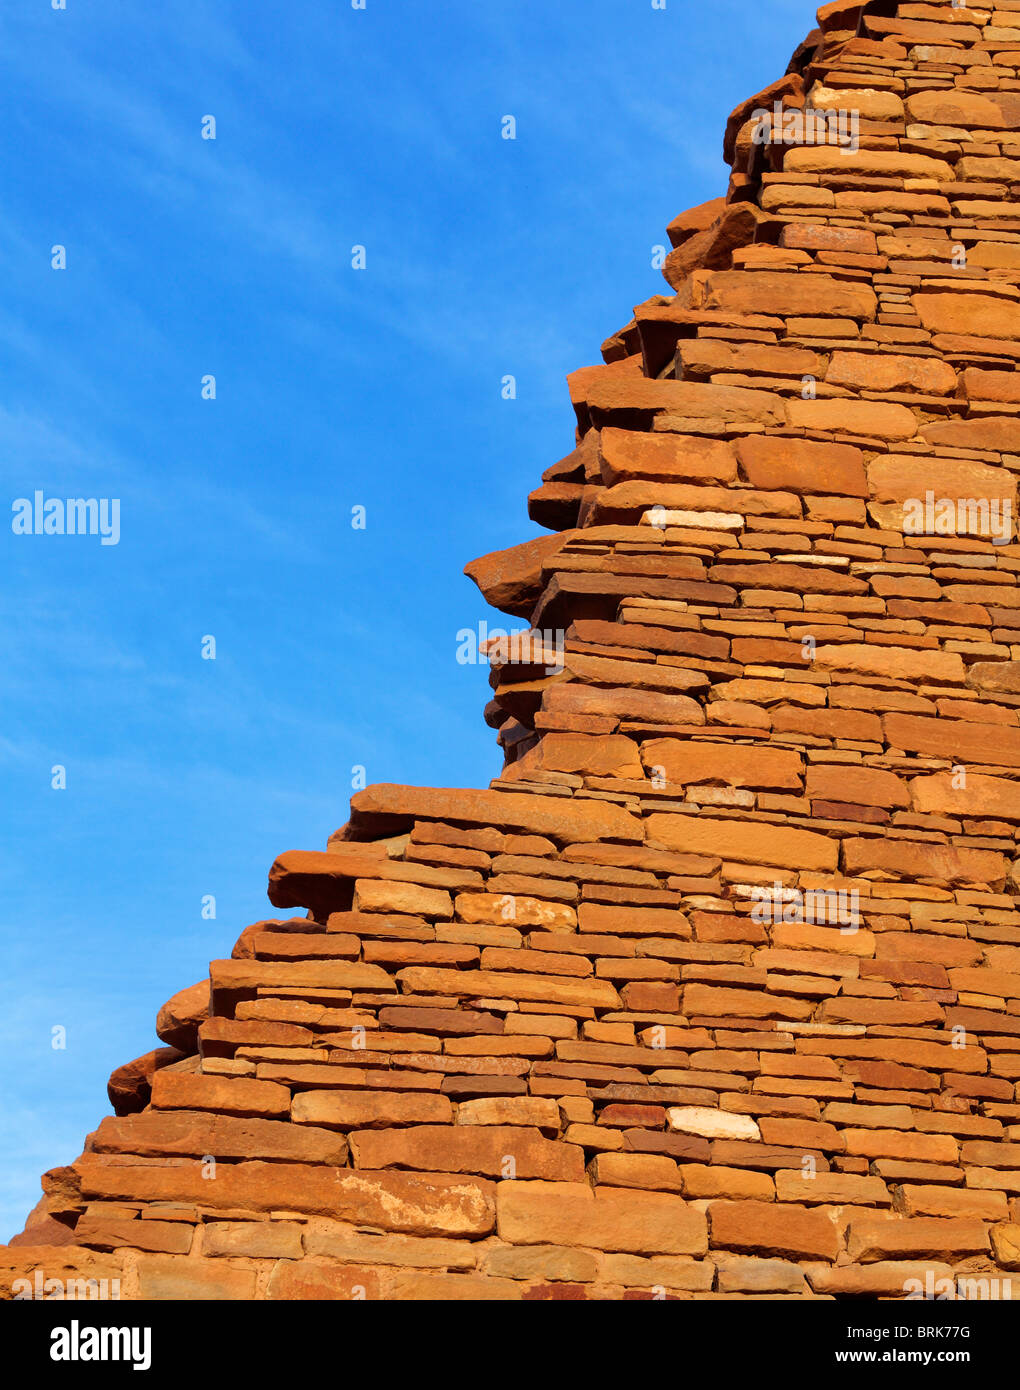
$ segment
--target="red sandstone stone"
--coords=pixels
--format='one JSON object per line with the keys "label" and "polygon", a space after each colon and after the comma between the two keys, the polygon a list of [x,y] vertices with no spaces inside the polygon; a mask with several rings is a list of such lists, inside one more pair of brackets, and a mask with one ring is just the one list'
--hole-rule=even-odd
{"label": "red sandstone stone", "polygon": [[176,994],[160,1009],[156,1022],[156,1034],[169,1046],[187,1053],[195,1053],[198,1049],[198,1028],[209,1014],[209,980],[204,980]]}
{"label": "red sandstone stone", "polygon": [[710,1237],[711,1248],[800,1260],[834,1261],[839,1251],[839,1240],[835,1224],[828,1214],[788,1202],[776,1204],[716,1201],[709,1205]]}

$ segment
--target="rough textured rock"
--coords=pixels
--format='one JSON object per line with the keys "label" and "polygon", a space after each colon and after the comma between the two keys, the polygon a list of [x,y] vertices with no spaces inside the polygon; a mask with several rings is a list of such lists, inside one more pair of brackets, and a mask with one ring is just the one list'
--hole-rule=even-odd
{"label": "rough textured rock", "polygon": [[197,1053],[199,1027],[209,1015],[209,980],[204,980],[175,994],[158,1012],[156,1022],[156,1034],[169,1046],[186,1053]]}
{"label": "rough textured rock", "polygon": [[[325,848],[285,852],[270,871],[270,901],[308,915],[257,924],[159,1012],[161,1048],[113,1073],[112,1106],[77,1161],[44,1177],[44,1197],[3,1259],[3,1293],[20,1277],[122,1277],[127,1298],[440,1299],[691,1297],[903,1298],[917,1282],[995,1279],[1020,1267],[1020,562],[1015,516],[1020,465],[1020,220],[1020,10],[835,0],[780,80],[733,112],[725,138],[729,191],[671,223],[667,283],[569,384],[577,431],[529,504],[552,534],[471,562],[467,570],[491,604],[531,624],[526,642],[492,642],[489,707],[506,766],[486,789],[367,787]],[[755,136],[756,109],[780,102],[795,124],[805,110],[859,115],[859,148]]]}

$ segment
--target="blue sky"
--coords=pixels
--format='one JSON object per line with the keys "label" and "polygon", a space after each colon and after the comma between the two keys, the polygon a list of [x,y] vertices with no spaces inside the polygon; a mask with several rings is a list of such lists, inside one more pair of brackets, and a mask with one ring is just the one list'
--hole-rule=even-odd
{"label": "blue sky", "polygon": [[[537,535],[524,505],[542,470],[573,448],[573,418],[564,383],[663,281],[650,260],[674,214],[726,190],[721,134],[730,108],[781,74],[814,17],[803,0],[669,0],[662,11],[644,0],[371,0],[358,12],[344,0],[65,0],[8,0],[0,11],[0,96],[6,147],[0,226],[0,498],[90,496],[121,501],[121,539],[18,535],[0,526],[0,903],[0,1240],[21,1229],[44,1169],[73,1160],[105,1112],[108,1072],[155,1045],[154,1014],[169,995],[203,977],[248,923],[273,914],[264,893],[269,863],[285,848],[318,848],[346,818],[354,767],[372,780],[483,787],[500,769],[499,751],[480,715],[488,694],[486,669],[456,664],[456,632],[493,615],[460,570],[472,557]],[[517,118],[517,140],[501,139],[503,116]],[[200,138],[204,116],[216,116],[216,141]],[[203,896],[216,895],[216,920],[202,920]],[[517,400],[501,398],[505,375],[517,377]],[[66,246],[66,270],[51,268],[53,246]],[[352,269],[352,246],[366,247],[366,269]],[[66,790],[51,787],[53,766],[66,767]],[[202,377],[212,374],[217,399],[202,400]],[[216,661],[201,659],[207,635],[217,639]],[[365,530],[350,526],[355,506],[367,508]]]}

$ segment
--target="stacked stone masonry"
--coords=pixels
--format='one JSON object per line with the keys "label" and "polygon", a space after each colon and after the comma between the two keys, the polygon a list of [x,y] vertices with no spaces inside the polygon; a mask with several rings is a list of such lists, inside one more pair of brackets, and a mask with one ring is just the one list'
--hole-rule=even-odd
{"label": "stacked stone masonry", "polygon": [[[118,1278],[127,1298],[328,1299],[890,1298],[1020,1281],[1020,551],[1015,527],[1020,447],[1020,0],[981,5],[836,2],[825,6],[785,76],[733,113],[724,145],[733,172],[726,197],[681,215],[669,228],[668,293],[649,300],[570,383],[577,445],[530,497],[530,515],[552,534],[467,567],[487,599],[534,630],[531,639],[493,643],[490,706],[507,766],[487,791],[370,786],[323,852],[286,852],[271,870],[270,899],[283,917],[246,928],[231,955],[159,1013],[160,1048],[113,1073],[113,1107],[73,1165],[51,1172],[24,1233],[2,1251],[2,1290],[27,1277]],[[761,139],[758,109],[857,113],[858,148]],[[947,499],[957,507],[957,528],[930,521]]]}

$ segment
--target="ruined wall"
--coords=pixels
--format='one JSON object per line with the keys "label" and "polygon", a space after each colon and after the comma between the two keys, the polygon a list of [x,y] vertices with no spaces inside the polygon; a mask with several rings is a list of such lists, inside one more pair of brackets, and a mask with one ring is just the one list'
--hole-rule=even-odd
{"label": "ruined wall", "polygon": [[270,898],[288,917],[247,928],[230,957],[160,1012],[161,1048],[111,1077],[113,1107],[73,1166],[46,1175],[44,1199],[0,1262],[6,1291],[21,1276],[120,1278],[124,1297],[475,1299],[904,1295],[1020,1271],[1020,916],[1016,907],[1020,786],[1020,555],[1015,522],[1020,453],[1020,0],[985,7],[836,0],[778,82],[735,112],[726,135],[728,196],[677,218],[664,271],[671,293],[651,299],[570,383],[578,444],[530,498],[531,515],[554,534],[467,567],[492,604],[531,623],[532,639],[495,644],[488,720],[499,732],[507,767],[487,791],[369,787],[324,852],[285,853],[271,869]]}

